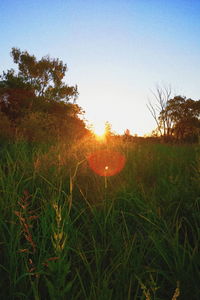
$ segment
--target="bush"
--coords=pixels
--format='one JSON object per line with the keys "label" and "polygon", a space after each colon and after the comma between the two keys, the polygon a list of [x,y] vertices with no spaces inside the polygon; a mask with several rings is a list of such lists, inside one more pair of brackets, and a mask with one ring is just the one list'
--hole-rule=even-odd
{"label": "bush", "polygon": [[12,128],[11,121],[9,119],[4,113],[0,112],[0,139],[3,140],[1,139],[10,140],[14,135],[14,129]]}
{"label": "bush", "polygon": [[52,137],[56,137],[56,128],[55,121],[53,117],[46,113],[38,112],[32,112],[25,116],[21,121],[18,128],[19,128],[20,133],[21,132],[24,139],[30,142],[48,142],[52,141]]}

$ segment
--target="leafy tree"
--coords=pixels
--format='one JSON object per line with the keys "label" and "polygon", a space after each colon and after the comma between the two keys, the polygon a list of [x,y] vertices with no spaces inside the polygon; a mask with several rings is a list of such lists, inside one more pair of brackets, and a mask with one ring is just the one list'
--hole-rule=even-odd
{"label": "leafy tree", "polygon": [[107,121],[105,123],[105,136],[108,138],[113,135],[112,129],[112,125]]}
{"label": "leafy tree", "polygon": [[169,100],[165,109],[161,114],[166,114],[170,120],[171,127],[169,133],[170,131],[170,134],[175,136],[178,140],[189,139],[192,137],[197,137],[198,134],[200,130],[200,100],[196,101],[195,101],[191,99],[186,99],[186,97],[179,96],[175,96],[174,98]]}
{"label": "leafy tree", "polygon": [[148,107],[157,124],[157,131],[161,137],[164,137],[167,141],[170,138],[175,138],[178,140],[185,140],[196,141],[200,132],[200,100],[196,101],[190,99],[186,99],[186,97],[178,96],[171,98],[171,88],[166,89],[166,88],[163,89],[159,87],[154,94],[156,99],[156,103],[154,106],[150,101]]}
{"label": "leafy tree", "polygon": [[32,101],[35,97],[34,92],[30,84],[24,82],[22,78],[15,76],[14,71],[15,70],[9,70],[6,74],[4,71],[3,76],[0,77],[3,79],[0,83],[0,108],[1,112],[5,113],[8,118],[13,121],[24,116],[24,112],[30,108]]}
{"label": "leafy tree", "polygon": [[25,84],[30,84],[33,89],[36,96],[44,97],[47,99],[52,99],[55,101],[62,101],[60,100],[68,101],[72,99],[76,100],[77,94],[77,86],[69,86],[63,82],[64,77],[67,70],[67,65],[58,59],[52,59],[48,56],[42,57],[42,59],[37,61],[35,56],[30,54],[26,51],[22,52],[16,48],[12,48],[11,54],[15,63],[18,64],[18,70],[19,68],[18,77],[22,79]]}
{"label": "leafy tree", "polygon": [[0,112],[0,140],[4,140],[5,138],[5,140],[12,139],[14,134],[14,133],[12,129],[11,123],[7,116],[4,113]]}
{"label": "leafy tree", "polygon": [[44,57],[38,61],[34,55],[30,55],[27,51],[23,52],[16,48],[12,48],[11,55],[14,61],[18,66],[18,73],[12,69],[2,73],[0,84],[0,111],[12,122],[12,126],[21,130],[28,140],[42,140],[45,135],[61,137],[75,138],[84,135],[87,131],[84,122],[78,117],[84,112],[75,102],[78,95],[77,86],[69,86],[64,83],[64,77],[68,66],[58,59],[52,59],[48,56]]}

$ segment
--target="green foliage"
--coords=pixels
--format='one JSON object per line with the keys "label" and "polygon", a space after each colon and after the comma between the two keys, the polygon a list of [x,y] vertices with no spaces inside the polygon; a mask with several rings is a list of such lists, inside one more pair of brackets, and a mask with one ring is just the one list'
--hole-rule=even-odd
{"label": "green foliage", "polygon": [[33,113],[26,114],[26,115],[21,121],[18,127],[22,135],[22,137],[25,137],[25,141],[26,140],[30,142],[41,142],[39,143],[46,142],[52,142],[53,138],[51,137],[56,137],[56,120],[50,115],[46,113],[38,112],[31,112]]}
{"label": "green foliage", "polygon": [[11,123],[9,119],[4,113],[0,112],[0,139],[7,140],[12,139],[14,135],[12,128],[12,127]]}
{"label": "green foliage", "polygon": [[[86,140],[84,144],[61,144],[53,147],[31,146],[26,143],[6,144],[0,148],[0,254],[0,298],[5,299],[120,299],[171,299],[180,292],[180,299],[199,300],[199,246],[200,240],[199,195],[199,146],[173,146],[161,144],[150,144],[122,143],[99,145],[93,141]],[[120,151],[126,156],[126,166],[121,173],[107,179],[107,188],[104,184],[104,178],[94,174],[88,167],[86,160],[87,154],[103,147]]]}
{"label": "green foliage", "polygon": [[27,51],[21,52],[20,49],[12,48],[11,54],[15,63],[18,64],[19,71],[18,78],[22,79],[26,84],[30,84],[33,89],[36,96],[40,96],[49,99],[53,99],[54,101],[58,101],[63,100],[68,101],[72,98],[77,97],[77,87],[70,87],[63,82],[64,77],[67,70],[67,65],[58,59],[52,59],[48,56],[44,57],[40,60],[37,61],[35,55],[30,55]]}
{"label": "green foliage", "polygon": [[14,75],[14,70],[10,70],[6,73],[8,74],[3,74],[1,83],[0,88],[0,109],[11,121],[15,121],[18,119],[22,118],[27,110],[31,109],[31,104],[34,98],[34,93],[32,89],[30,84],[26,84],[23,80],[23,79],[18,77]]}
{"label": "green foliage", "polygon": [[[35,56],[31,55],[26,51],[22,52],[18,48],[13,48],[11,54],[15,63],[18,65],[18,74],[12,69],[2,73],[0,84],[0,110],[10,122],[13,132],[17,133],[17,139],[19,137],[28,141],[47,142],[53,142],[61,138],[68,139],[79,139],[89,132],[85,129],[85,124],[79,117],[84,113],[78,105],[74,103],[78,95],[77,87],[68,86],[64,81],[65,74],[67,67],[63,62],[58,59],[52,59],[47,56],[38,61]],[[3,136],[8,136],[8,130],[4,130],[5,125],[1,130]],[[71,100],[73,103],[69,102]],[[14,138],[14,133],[12,137]]]}
{"label": "green foliage", "polygon": [[168,134],[172,134],[175,135],[178,140],[191,139],[192,137],[197,140],[198,136],[200,132],[200,100],[196,101],[179,96],[177,96],[168,101],[166,107],[161,113],[161,115],[165,115],[170,119],[170,123],[171,127],[169,128],[168,129]]}
{"label": "green foliage", "polygon": [[172,97],[172,92],[170,87],[166,88],[167,87],[162,88],[158,86],[155,93],[153,91],[153,94],[156,100],[156,104],[152,104],[151,102],[147,105],[150,112],[156,122],[157,126],[156,130],[153,131],[153,134],[159,135],[164,138],[165,141],[174,141],[197,142],[200,134],[200,100],[195,101],[182,96],[178,96]]}

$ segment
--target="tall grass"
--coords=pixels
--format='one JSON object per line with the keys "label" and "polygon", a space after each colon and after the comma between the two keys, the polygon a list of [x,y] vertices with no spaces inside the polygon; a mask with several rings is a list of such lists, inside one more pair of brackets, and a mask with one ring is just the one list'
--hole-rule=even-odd
{"label": "tall grass", "polygon": [[[134,300],[141,299],[161,300],[174,299],[200,299],[200,264],[199,255],[200,233],[200,178],[199,151],[198,146],[153,144],[125,144],[119,143],[100,145],[90,141],[77,145],[62,144],[51,147],[28,145],[24,143],[6,144],[0,148],[0,295],[1,299],[89,299],[93,300],[126,299]],[[126,165],[120,173],[106,179],[96,174],[88,167],[87,158],[88,154],[104,147],[120,151],[126,158]]]}

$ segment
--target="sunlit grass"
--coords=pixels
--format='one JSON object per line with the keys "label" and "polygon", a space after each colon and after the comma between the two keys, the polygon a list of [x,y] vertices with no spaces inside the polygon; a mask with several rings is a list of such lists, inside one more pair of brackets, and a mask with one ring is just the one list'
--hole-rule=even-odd
{"label": "sunlit grass", "polygon": [[[200,206],[199,163],[199,150],[197,146],[176,146],[157,144],[134,144],[109,141],[102,143],[89,139],[74,145],[64,143],[48,147],[38,145],[33,146],[22,143],[3,145],[0,150],[0,226],[0,295],[2,299],[96,299],[100,300],[115,299],[151,299],[159,300],[183,299],[199,300],[199,261],[200,227],[199,210]],[[119,173],[107,177],[105,168],[105,176],[100,176],[91,169],[87,159],[90,154],[103,149],[120,152],[126,157],[126,163]]]}

